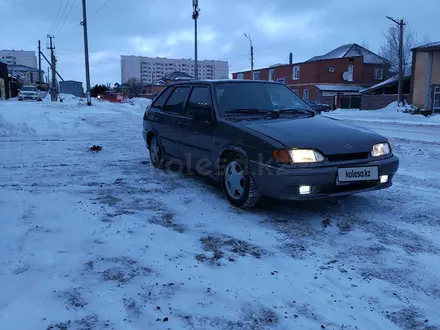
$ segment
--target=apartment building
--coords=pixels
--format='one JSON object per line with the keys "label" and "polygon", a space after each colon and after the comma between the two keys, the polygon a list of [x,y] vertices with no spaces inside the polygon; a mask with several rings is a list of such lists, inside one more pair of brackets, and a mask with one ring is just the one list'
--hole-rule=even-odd
{"label": "apartment building", "polygon": [[239,72],[233,73],[233,79],[247,79],[276,81],[284,83],[293,90],[305,99],[318,100],[323,100],[328,97],[341,96],[343,101],[347,100],[356,102],[360,104],[360,91],[385,80],[389,77],[389,71],[390,65],[387,60],[367,49],[355,43],[338,47],[323,55],[316,56],[304,62],[292,63],[254,70],[253,77],[250,71]]}
{"label": "apartment building", "polygon": [[[185,73],[191,76],[194,76],[194,61],[190,59],[174,59],[158,57],[150,57],[132,56],[121,55],[121,83],[124,84],[131,78],[135,78],[143,83],[150,83],[158,81],[165,76],[177,71]],[[207,60],[198,61],[198,73],[199,79],[228,79],[229,75],[229,67],[227,61]]]}
{"label": "apartment building", "polygon": [[0,50],[0,60],[4,61],[6,64],[11,65],[21,65],[33,68],[37,68],[38,66],[37,57],[34,51],[14,50]]}

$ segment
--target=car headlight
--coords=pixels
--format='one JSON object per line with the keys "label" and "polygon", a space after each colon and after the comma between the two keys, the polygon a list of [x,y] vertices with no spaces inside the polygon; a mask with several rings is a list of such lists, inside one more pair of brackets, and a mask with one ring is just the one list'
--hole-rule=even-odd
{"label": "car headlight", "polygon": [[276,150],[272,152],[272,155],[275,160],[281,163],[287,164],[306,163],[315,163],[324,161],[324,156],[320,153],[314,150],[310,149],[293,149],[289,150]]}
{"label": "car headlight", "polygon": [[374,145],[372,149],[371,154],[373,157],[377,157],[387,155],[391,153],[391,147],[389,143],[387,142],[383,143],[379,143]]}
{"label": "car headlight", "polygon": [[316,151],[311,149],[292,149],[294,150],[289,150],[289,153],[292,160],[292,163],[313,163],[325,161],[323,155]]}

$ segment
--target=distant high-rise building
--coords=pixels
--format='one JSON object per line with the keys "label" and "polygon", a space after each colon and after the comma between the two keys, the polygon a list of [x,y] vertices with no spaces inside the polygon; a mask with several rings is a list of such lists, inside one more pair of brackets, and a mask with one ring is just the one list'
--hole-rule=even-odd
{"label": "distant high-rise building", "polygon": [[35,51],[13,50],[0,50],[0,59],[9,65],[22,65],[34,68],[38,67],[37,57],[35,53]]}
{"label": "distant high-rise building", "polygon": [[[134,78],[143,83],[151,83],[159,80],[168,74],[177,71],[183,72],[191,76],[194,76],[194,60],[190,59],[173,59],[157,57],[127,56],[121,54],[121,82],[126,83],[130,78]],[[229,75],[229,67],[227,61],[209,60],[200,60],[198,63],[198,77],[200,80],[209,79],[228,79]]]}

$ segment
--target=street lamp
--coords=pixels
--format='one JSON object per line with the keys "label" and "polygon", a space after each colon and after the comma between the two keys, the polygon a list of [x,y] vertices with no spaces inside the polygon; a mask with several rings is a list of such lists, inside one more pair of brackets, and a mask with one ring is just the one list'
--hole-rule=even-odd
{"label": "street lamp", "polygon": [[193,0],[193,9],[192,18],[194,21],[194,56],[195,60],[194,67],[194,77],[197,81],[198,79],[198,68],[197,41],[197,20],[199,16],[200,8],[198,8],[198,0]]}

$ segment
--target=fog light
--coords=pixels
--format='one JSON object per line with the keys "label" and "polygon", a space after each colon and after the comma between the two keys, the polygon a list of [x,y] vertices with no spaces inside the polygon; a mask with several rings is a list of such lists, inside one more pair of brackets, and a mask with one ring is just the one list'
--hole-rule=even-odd
{"label": "fog light", "polygon": [[311,193],[311,186],[300,186],[299,189],[299,193],[302,195],[306,195]]}
{"label": "fog light", "polygon": [[380,183],[387,183],[388,181],[388,175],[384,175],[380,176]]}

